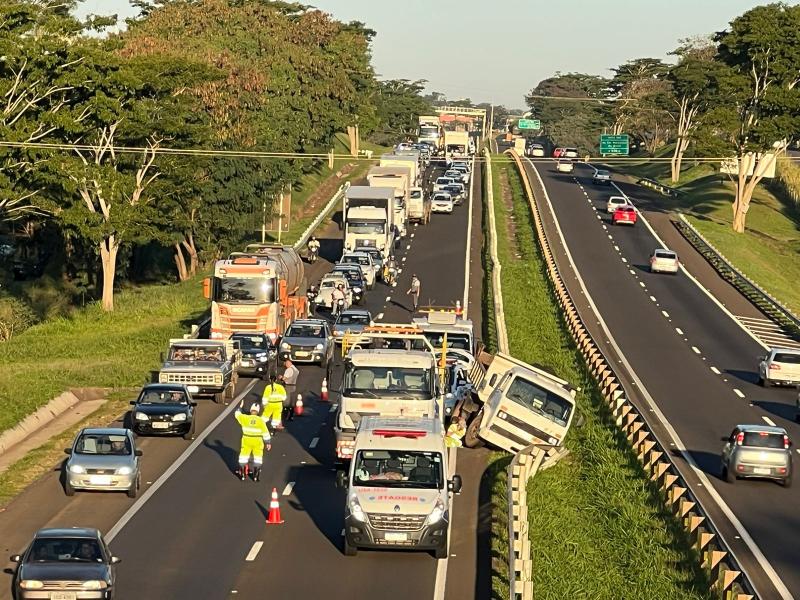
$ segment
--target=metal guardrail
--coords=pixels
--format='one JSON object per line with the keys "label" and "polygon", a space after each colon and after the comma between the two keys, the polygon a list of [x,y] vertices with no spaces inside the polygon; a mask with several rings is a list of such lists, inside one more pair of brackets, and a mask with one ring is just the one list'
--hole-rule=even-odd
{"label": "metal guardrail", "polygon": [[[558,269],[531,186],[520,158],[512,153],[520,173],[535,225],[537,239],[545,261],[548,274],[568,328],[593,375],[599,384],[602,395],[608,404],[617,425],[624,434],[652,483],[659,489],[666,506],[682,524],[702,561],[702,566],[709,574],[714,596],[726,600],[753,600],[753,587],[726,546],[688,482],[684,480],[671,458],[671,450],[660,444],[653,433],[645,417],[627,397],[620,379],[585,325]],[[512,590],[518,582],[510,581]]]}
{"label": "metal guardrail", "polygon": [[508,468],[507,500],[508,504],[509,550],[508,554],[509,568],[509,592],[510,600],[521,598],[527,600],[533,598],[532,568],[531,551],[529,532],[527,496],[527,483],[539,470],[547,453],[534,444],[528,446],[515,455]]}
{"label": "metal guardrail", "polygon": [[800,319],[788,308],[755,282],[740,271],[716,248],[681,214],[678,221],[673,221],[674,225],[689,243],[708,261],[721,276],[738,290],[766,315],[782,327],[800,339]]}
{"label": "metal guardrail", "polygon": [[485,168],[485,185],[489,217],[489,229],[490,255],[492,263],[492,293],[498,340],[498,348],[500,352],[508,353],[508,340],[504,312],[501,277],[502,267],[497,252],[497,241],[496,224],[494,208],[491,157],[489,152],[484,149],[486,159]]}
{"label": "metal guardrail", "polygon": [[317,229],[322,222],[335,207],[341,199],[343,195],[350,186],[350,181],[345,181],[331,199],[317,216],[301,235],[299,239],[292,245],[295,250],[300,250],[307,242],[312,233]]}
{"label": "metal guardrail", "polygon": [[651,189],[663,195],[672,196],[677,196],[684,193],[683,191],[665,185],[655,180],[648,178],[642,178],[637,180],[637,184]]}

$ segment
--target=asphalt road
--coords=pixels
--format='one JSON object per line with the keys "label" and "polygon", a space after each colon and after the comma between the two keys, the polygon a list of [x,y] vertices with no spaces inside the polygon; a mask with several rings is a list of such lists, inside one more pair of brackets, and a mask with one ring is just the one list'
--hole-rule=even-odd
{"label": "asphalt road", "polygon": [[[0,536],[7,554],[22,550],[35,530],[46,525],[85,525],[112,532],[110,546],[124,560],[118,567],[117,598],[155,598],[300,597],[317,596],[324,585],[314,571],[327,579],[326,597],[337,598],[363,597],[374,593],[386,598],[432,597],[437,580],[437,562],[429,554],[391,551],[363,551],[351,559],[340,553],[344,495],[334,484],[332,420],[341,368],[332,369],[330,402],[322,402],[318,397],[323,370],[302,365],[298,388],[306,401],[306,412],[273,438],[272,451],[265,456],[265,468],[260,483],[242,482],[235,477],[240,431],[231,414],[234,406],[222,407],[201,400],[199,431],[225,412],[220,421],[198,438],[195,450],[184,454],[190,443],[179,439],[142,439],[145,490],[154,486],[135,503],[122,495],[88,493],[65,499],[60,488],[57,470],[32,485],[0,515]],[[414,272],[422,281],[421,304],[452,305],[464,295],[468,210],[466,202],[451,215],[434,215],[429,226],[412,227],[396,254],[403,268],[396,289],[380,284],[366,295],[363,305],[382,322],[409,322],[410,299],[404,293]],[[466,487],[456,501],[447,589],[465,590],[470,595],[482,583],[488,591],[488,521],[478,522],[481,477],[486,462],[484,453],[473,453],[457,462]],[[473,217],[472,274],[469,314],[480,332],[480,189],[477,183]],[[320,236],[322,260],[312,266],[310,280],[318,280],[341,252],[340,232],[333,224]],[[264,523],[273,486],[280,495],[284,525],[268,525]],[[264,382],[242,379],[237,393],[248,399],[260,395]],[[0,598],[10,597],[9,586],[2,586]],[[250,562],[246,558],[259,545],[260,549]],[[402,576],[402,586],[390,584]],[[477,171],[472,182],[481,181]],[[439,584],[445,571],[440,567]]]}
{"label": "asphalt road", "polygon": [[[578,164],[573,175],[556,173],[553,164],[538,164],[538,169],[577,271],[619,348],[699,469],[699,476],[676,451],[675,459],[707,507],[715,496],[721,498],[751,537],[791,594],[800,598],[800,545],[789,542],[800,529],[800,517],[796,509],[800,495],[797,487],[787,489],[771,481],[742,480],[730,485],[720,478],[719,454],[723,444],[720,438],[728,435],[737,423],[776,424],[786,428],[794,442],[800,441],[800,427],[793,421],[796,392],[791,389],[765,389],[757,386],[757,359],[765,350],[686,275],[655,275],[648,272],[648,257],[660,244],[641,220],[635,227],[613,226],[604,208],[607,197],[618,193],[614,188],[594,186],[591,182],[592,168]],[[720,526],[728,544],[755,580],[763,598],[781,598],[767,571],[763,572],[731,521],[718,506],[711,511],[714,522]],[[555,252],[573,297],[580,299],[584,321],[592,323],[595,335],[603,336],[595,319],[589,317],[585,300],[563,252]],[[553,243],[558,235],[531,164],[525,163]],[[644,392],[633,389],[630,393],[644,405]],[[644,406],[649,421],[657,418]]]}

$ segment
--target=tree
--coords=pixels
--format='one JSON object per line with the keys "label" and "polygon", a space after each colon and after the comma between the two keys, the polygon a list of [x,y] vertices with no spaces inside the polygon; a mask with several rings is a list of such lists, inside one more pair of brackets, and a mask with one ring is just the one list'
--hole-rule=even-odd
{"label": "tree", "polygon": [[671,182],[679,182],[682,160],[684,155],[694,137],[704,115],[707,111],[712,98],[709,90],[713,76],[713,71],[717,65],[713,60],[716,53],[716,46],[710,38],[703,37],[684,40],[681,46],[671,53],[679,57],[679,63],[671,68],[667,77],[672,87],[672,99],[677,110],[675,147],[671,161]]}
{"label": "tree", "polygon": [[424,99],[421,93],[425,86],[426,80],[411,81],[404,79],[380,81],[376,98],[376,104],[379,136],[374,139],[381,142],[396,139],[401,136],[414,136],[418,124],[417,116],[430,114],[433,108],[429,102]]}
{"label": "tree", "polygon": [[629,61],[613,69],[615,74],[609,85],[610,91],[616,98],[613,112],[614,118],[612,133],[617,135],[628,131],[643,142],[648,152],[652,154],[659,145],[663,144],[668,133],[665,121],[670,118],[667,108],[669,93],[669,84],[665,77],[670,67],[661,60],[653,58],[638,58]]}
{"label": "tree", "polygon": [[[739,163],[735,183],[736,192],[732,205],[734,231],[743,233],[753,191],[764,176],[757,164],[778,144],[784,146],[800,136],[800,68],[800,46],[797,42],[797,33],[800,29],[800,7],[780,3],[756,7],[733,20],[728,30],[719,33],[714,37],[718,44],[717,60],[720,65],[714,74],[712,86],[717,99],[704,124],[707,146],[725,155],[734,155]],[[752,174],[748,170],[754,161],[756,165]]]}

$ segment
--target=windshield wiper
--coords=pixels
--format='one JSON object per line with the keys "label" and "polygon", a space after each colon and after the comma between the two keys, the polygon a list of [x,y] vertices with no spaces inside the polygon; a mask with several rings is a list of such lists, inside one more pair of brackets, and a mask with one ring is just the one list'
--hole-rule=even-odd
{"label": "windshield wiper", "polygon": [[378,398],[380,397],[371,390],[365,389],[345,389],[345,395],[356,395],[363,394],[373,398]]}

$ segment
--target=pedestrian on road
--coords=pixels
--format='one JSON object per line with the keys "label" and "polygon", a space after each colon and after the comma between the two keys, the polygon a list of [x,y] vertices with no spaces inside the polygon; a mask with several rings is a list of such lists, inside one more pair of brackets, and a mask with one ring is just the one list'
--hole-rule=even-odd
{"label": "pedestrian on road", "polygon": [[412,296],[412,301],[413,305],[412,312],[414,312],[417,310],[421,288],[421,282],[414,273],[411,280],[411,285],[409,289],[406,294]]}
{"label": "pedestrian on road", "polygon": [[260,477],[264,449],[271,450],[271,437],[266,423],[262,417],[258,415],[260,408],[259,403],[253,403],[250,407],[248,416],[242,412],[244,405],[243,399],[235,412],[235,417],[242,430],[242,434],[239,458],[239,470],[238,474],[241,480],[245,480],[247,476],[247,468],[251,455],[254,463],[253,480],[258,481]]}
{"label": "pedestrian on road", "polygon": [[271,373],[269,378],[270,382],[265,388],[262,397],[263,410],[262,417],[265,423],[269,421],[275,430],[281,430],[284,428],[282,422],[282,413],[284,404],[286,400],[286,390],[283,385],[277,383],[275,374]]}
{"label": "pedestrian on road", "polygon": [[283,409],[284,420],[293,420],[294,416],[293,406],[296,396],[296,390],[297,382],[300,372],[298,368],[294,366],[291,360],[287,359],[284,363],[285,369],[280,379],[286,391],[286,399],[283,405]]}

